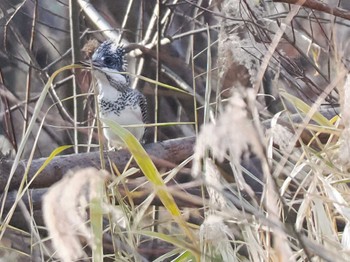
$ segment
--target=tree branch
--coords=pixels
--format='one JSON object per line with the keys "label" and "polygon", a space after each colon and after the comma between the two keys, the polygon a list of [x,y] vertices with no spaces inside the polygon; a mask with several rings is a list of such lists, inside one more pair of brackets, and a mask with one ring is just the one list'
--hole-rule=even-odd
{"label": "tree branch", "polygon": [[[100,168],[100,163],[99,152],[92,152],[90,153],[84,153],[58,156],[52,159],[43,171],[35,179],[31,185],[31,188],[43,188],[51,186],[54,183],[62,178],[62,176],[72,169],[77,168],[93,167]],[[193,154],[193,149],[195,141],[195,137],[190,137],[188,138],[175,139],[162,142],[144,145],[144,147],[147,152],[152,158],[155,164],[159,168],[170,167],[174,167]],[[115,152],[105,152],[104,157],[107,164],[109,160],[117,166],[119,170],[123,170],[129,161],[131,156],[127,150],[123,149]],[[7,182],[13,162],[13,161],[0,160],[0,193],[2,193]],[[10,190],[16,190],[22,181],[25,169],[28,164],[27,160],[22,160],[18,166],[12,179],[10,186]],[[34,159],[29,165],[28,180],[29,182],[47,159],[46,158]],[[131,166],[136,166],[136,164],[132,162]]]}
{"label": "tree branch", "polygon": [[[306,0],[302,7],[304,7],[319,11],[333,15],[339,17],[349,20],[350,20],[350,11],[337,7],[332,7],[328,5],[327,4],[317,0]],[[298,4],[299,0],[273,0],[273,2],[285,3],[290,4]]]}

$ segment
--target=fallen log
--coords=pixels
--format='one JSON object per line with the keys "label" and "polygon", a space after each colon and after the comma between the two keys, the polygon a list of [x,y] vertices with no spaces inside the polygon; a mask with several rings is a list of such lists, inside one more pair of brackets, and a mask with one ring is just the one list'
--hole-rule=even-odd
{"label": "fallen log", "polygon": [[[90,153],[83,153],[67,155],[61,155],[54,157],[40,174],[35,178],[30,186],[32,188],[45,188],[50,186],[59,180],[70,170],[78,168],[95,167],[99,169],[101,168],[101,164],[99,152],[92,152]],[[169,140],[163,142],[148,144],[144,145],[145,150],[151,157],[155,164],[159,168],[165,168],[174,167],[192,155],[195,141],[195,137],[187,137],[189,138],[184,138]],[[128,163],[131,156],[127,149],[123,149],[113,152],[104,152],[104,159],[106,163],[113,162],[119,170],[123,170]],[[13,160],[0,160],[0,193],[2,193],[10,177],[11,168],[13,164]],[[21,160],[10,182],[9,190],[17,190],[23,178],[28,162],[27,160]],[[30,181],[48,158],[40,158],[32,161],[29,166],[27,181]],[[136,163],[131,163],[131,166],[136,166]]]}

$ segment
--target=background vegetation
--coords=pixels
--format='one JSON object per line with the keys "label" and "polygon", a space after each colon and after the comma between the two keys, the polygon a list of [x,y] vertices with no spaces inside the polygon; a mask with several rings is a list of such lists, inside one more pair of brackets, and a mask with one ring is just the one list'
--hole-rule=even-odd
{"label": "background vegetation", "polygon": [[[349,60],[350,4],[347,0],[330,1],[310,0],[201,0],[59,1],[29,0],[25,1],[5,0],[0,2],[0,182],[1,201],[0,252],[4,261],[74,261],[79,260],[114,261],[350,261],[349,149]],[[108,123],[125,140],[128,148],[114,152],[103,152],[104,142],[98,131],[90,70],[73,64],[90,58],[95,44],[109,38],[126,45],[137,43],[138,47],[129,54],[129,71],[133,86],[145,94],[148,101],[149,121],[143,147],[116,124]]]}

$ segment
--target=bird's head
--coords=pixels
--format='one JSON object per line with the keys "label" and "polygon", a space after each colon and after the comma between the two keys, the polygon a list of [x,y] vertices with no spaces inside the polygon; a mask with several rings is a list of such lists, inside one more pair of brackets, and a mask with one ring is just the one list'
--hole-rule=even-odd
{"label": "bird's head", "polygon": [[118,45],[112,41],[108,40],[104,42],[97,48],[92,56],[92,64],[97,71],[95,75],[96,75],[97,79],[101,73],[105,74],[109,80],[118,82],[124,84],[129,84],[129,76],[125,74],[118,74],[121,72],[126,72],[127,68],[127,62],[125,56],[126,51],[123,47]]}

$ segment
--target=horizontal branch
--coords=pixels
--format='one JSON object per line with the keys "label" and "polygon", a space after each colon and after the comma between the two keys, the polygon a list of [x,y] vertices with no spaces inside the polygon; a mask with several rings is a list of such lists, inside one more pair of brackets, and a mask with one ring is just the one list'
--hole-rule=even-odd
{"label": "horizontal branch", "polygon": [[[52,159],[48,165],[33,182],[31,188],[45,188],[50,186],[57,181],[61,179],[64,174],[68,171],[75,168],[95,167],[99,169],[101,165],[99,152],[92,152],[58,156]],[[189,137],[170,140],[162,142],[144,145],[145,150],[152,158],[155,164],[159,168],[173,168],[181,162],[192,155],[195,142],[195,137]],[[115,152],[105,152],[104,156],[106,164],[110,160],[117,166],[119,170],[123,170],[130,159],[130,153],[126,150],[120,150]],[[9,177],[13,161],[7,160],[0,160],[0,193],[2,193]],[[25,159],[19,164],[10,184],[10,190],[16,190],[22,181],[25,170],[28,163]],[[35,174],[48,158],[34,159],[30,164],[28,175],[28,181],[32,179]],[[328,119],[330,119],[339,113],[339,109],[335,108],[325,109],[320,109],[320,113]],[[290,117],[281,117],[280,121],[283,126],[289,127]],[[300,114],[290,116],[295,124],[302,121]],[[270,129],[270,119],[261,123],[266,129]],[[302,139],[307,143],[310,138],[307,134],[305,140],[302,133]],[[133,162],[131,166],[137,166]],[[294,128],[290,128],[291,133]],[[325,140],[329,139],[325,136]]]}
{"label": "horizontal branch", "polygon": [[[323,2],[316,0],[307,0],[301,5],[304,7],[319,11],[333,15],[337,17],[343,18],[349,20],[350,20],[350,10],[346,10],[338,7],[332,7]],[[300,5],[299,2],[301,1],[297,0],[272,0],[275,2]]]}
{"label": "horizontal branch", "polygon": [[[62,178],[62,176],[70,170],[77,168],[95,167],[99,169],[101,168],[101,164],[99,152],[92,152],[90,153],[84,153],[65,155],[54,157],[40,174],[36,177],[31,185],[32,188],[45,188],[50,186]],[[147,144],[144,147],[147,152],[152,158],[155,164],[159,168],[165,168],[174,167],[192,155],[195,141],[194,137],[175,139],[157,143]],[[106,164],[110,161],[116,165],[119,170],[123,170],[130,160],[131,154],[125,149],[124,149],[113,152],[105,152],[104,157]],[[18,189],[25,173],[25,169],[28,164],[27,160],[22,160],[19,164],[10,183],[10,191]],[[8,181],[13,161],[7,160],[2,160],[0,163],[0,193],[2,193],[7,182]],[[30,164],[27,181],[30,181],[47,159],[47,158],[34,159]],[[136,166],[136,164],[132,162],[131,166]]]}

